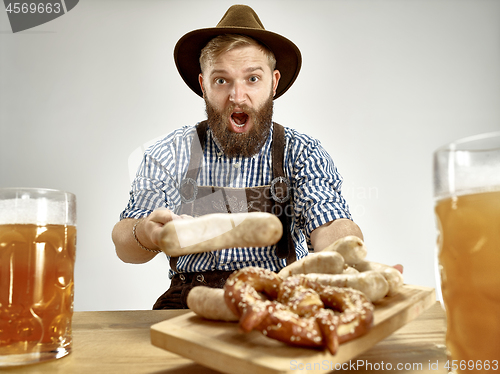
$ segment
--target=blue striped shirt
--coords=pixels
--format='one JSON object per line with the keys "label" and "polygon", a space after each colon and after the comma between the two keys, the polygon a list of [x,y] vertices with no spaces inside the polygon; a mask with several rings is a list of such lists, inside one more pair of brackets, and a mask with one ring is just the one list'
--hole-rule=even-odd
{"label": "blue striped shirt", "polygon": [[[330,156],[316,139],[289,128],[285,127],[284,172],[290,181],[294,199],[291,232],[296,248],[297,259],[305,257],[311,249],[310,234],[314,229],[328,222],[341,218],[351,219],[348,206],[341,193],[342,177],[338,172]],[[195,126],[186,126],[174,131],[148,148],[145,153],[135,179],[132,184],[129,203],[119,218],[140,218],[148,215],[156,208],[165,207],[177,213],[181,205],[180,186],[187,172],[193,139],[199,143]],[[239,188],[269,185],[272,179],[272,161],[271,148],[273,127],[268,138],[259,153],[252,157],[227,157],[217,145],[210,129],[207,133],[207,141],[197,182],[198,186],[210,186]],[[235,248],[179,257],[177,264],[178,272],[186,272],[220,270],[235,270],[248,266],[264,267],[277,272],[286,265],[286,260],[276,257],[274,246],[259,248]],[[174,273],[170,269],[170,277]]]}

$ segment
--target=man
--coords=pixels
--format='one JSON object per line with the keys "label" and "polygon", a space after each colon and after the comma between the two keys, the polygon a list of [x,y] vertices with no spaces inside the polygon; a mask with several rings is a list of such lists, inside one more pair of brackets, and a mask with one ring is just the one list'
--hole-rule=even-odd
{"label": "man", "polygon": [[158,245],[164,225],[171,220],[211,213],[265,211],[278,215],[283,225],[283,237],[277,245],[263,248],[233,248],[205,253],[172,257],[165,251],[170,260],[171,288],[155,303],[154,308],[185,308],[187,294],[192,287],[201,284],[220,288],[230,273],[245,266],[259,266],[278,271],[289,263],[306,256],[309,251],[319,251],[343,236],[356,235],[362,238],[361,230],[352,220],[346,203],[340,192],[342,181],[330,157],[317,140],[272,122],[273,100],[285,93],[295,80],[301,67],[301,56],[297,46],[282,36],[265,30],[256,13],[248,6],[236,5],[229,9],[216,27],[192,31],[180,39],[174,51],[176,65],[183,79],[206,103],[207,120],[175,131],[147,150],[132,187],[130,201],[112,232],[118,256],[125,262],[145,263],[161,251]]}

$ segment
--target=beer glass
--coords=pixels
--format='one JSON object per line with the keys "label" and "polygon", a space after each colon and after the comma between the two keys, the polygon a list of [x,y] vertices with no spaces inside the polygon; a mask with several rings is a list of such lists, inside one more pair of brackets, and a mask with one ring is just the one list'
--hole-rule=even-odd
{"label": "beer glass", "polygon": [[434,154],[434,188],[436,221],[439,231],[437,253],[442,295],[447,319],[446,343],[448,356],[446,368],[453,372],[491,372],[500,369],[500,132],[496,132],[463,139],[452,143],[437,150]]}
{"label": "beer glass", "polygon": [[0,368],[8,366],[24,365],[62,357],[71,352],[72,336],[71,324],[73,312],[73,280],[76,245],[76,199],[73,194],[57,190],[22,188],[0,188]]}

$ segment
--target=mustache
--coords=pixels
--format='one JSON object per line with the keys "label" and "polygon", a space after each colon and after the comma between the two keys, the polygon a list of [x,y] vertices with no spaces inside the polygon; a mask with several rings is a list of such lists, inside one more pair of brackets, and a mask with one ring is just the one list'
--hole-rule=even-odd
{"label": "mustache", "polygon": [[256,110],[250,107],[246,104],[239,104],[239,105],[232,103],[226,108],[225,109],[222,114],[226,117],[229,117],[238,107],[238,111],[242,111],[246,114],[250,116],[254,116],[255,117],[258,113]]}

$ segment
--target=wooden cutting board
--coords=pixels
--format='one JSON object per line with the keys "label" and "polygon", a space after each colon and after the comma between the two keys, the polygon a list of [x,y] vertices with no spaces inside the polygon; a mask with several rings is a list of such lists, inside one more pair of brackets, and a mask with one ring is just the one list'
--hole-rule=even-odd
{"label": "wooden cutting board", "polygon": [[192,360],[200,364],[225,373],[261,374],[292,373],[297,372],[297,367],[312,367],[315,373],[322,373],[332,371],[337,363],[342,363],[351,360],[417,317],[436,302],[435,292],[433,288],[405,285],[397,295],[387,297],[375,304],[374,326],[367,334],[340,346],[338,352],[333,356],[327,350],[309,349],[293,347],[266,337],[259,332],[242,333],[238,331],[238,323],[212,321],[204,320],[192,312],[151,326],[151,343],[156,346]]}

